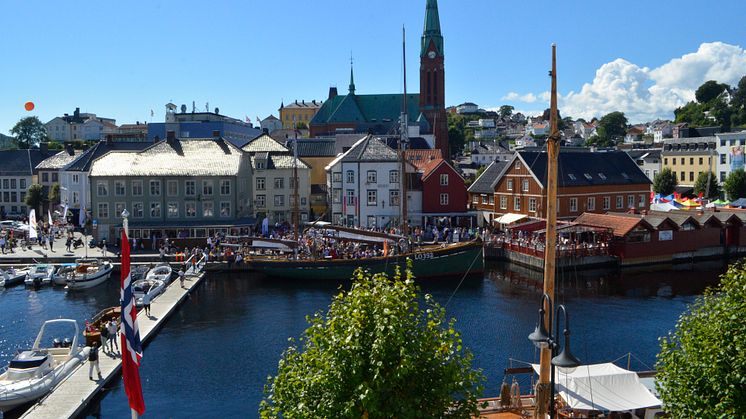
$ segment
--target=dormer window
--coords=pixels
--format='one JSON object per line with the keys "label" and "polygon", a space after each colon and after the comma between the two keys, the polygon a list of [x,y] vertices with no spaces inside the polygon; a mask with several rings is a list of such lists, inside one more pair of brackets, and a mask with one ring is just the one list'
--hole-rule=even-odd
{"label": "dormer window", "polygon": [[623,178],[628,179],[630,179],[628,175],[629,174],[627,174],[624,172],[621,173],[621,174]]}
{"label": "dormer window", "polygon": [[515,165],[515,169],[521,169],[521,163],[520,161],[516,161]]}
{"label": "dormer window", "polygon": [[259,169],[265,169],[266,165],[266,162],[264,161],[257,161],[256,164],[256,168]]}
{"label": "dormer window", "polygon": [[590,174],[586,173],[584,173],[584,177],[589,180],[592,180],[592,176]]}
{"label": "dormer window", "polygon": [[576,176],[575,175],[570,173],[569,175],[568,173],[568,177],[572,180],[577,180]]}
{"label": "dormer window", "polygon": [[607,179],[605,175],[602,173],[598,173],[599,178],[603,179],[601,180],[605,180]]}

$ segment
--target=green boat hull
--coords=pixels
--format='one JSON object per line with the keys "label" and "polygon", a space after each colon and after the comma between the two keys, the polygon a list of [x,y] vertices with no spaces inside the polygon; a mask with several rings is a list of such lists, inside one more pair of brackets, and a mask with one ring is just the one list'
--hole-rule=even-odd
{"label": "green boat hull", "polygon": [[422,279],[442,277],[458,277],[483,273],[484,269],[483,251],[481,243],[466,243],[451,245],[444,248],[428,250],[400,256],[361,259],[312,261],[308,260],[249,260],[249,269],[268,276],[304,280],[332,280],[339,281],[351,279],[355,270],[360,267],[372,273],[386,273],[393,275],[397,266],[403,270],[406,266],[407,257],[412,260],[413,272],[417,279]]}

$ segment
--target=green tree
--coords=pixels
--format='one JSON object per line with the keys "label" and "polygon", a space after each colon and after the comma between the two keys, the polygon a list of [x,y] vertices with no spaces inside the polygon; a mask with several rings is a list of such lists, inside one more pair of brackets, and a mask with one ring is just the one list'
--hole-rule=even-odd
{"label": "green tree", "polygon": [[627,127],[627,119],[623,112],[615,111],[603,116],[599,121],[597,127],[597,132],[599,137],[606,142],[610,142],[614,144],[622,140],[626,133]]}
{"label": "green tree", "polygon": [[48,196],[48,202],[49,202],[54,206],[59,205],[60,203],[61,196],[60,191],[60,184],[58,183],[53,183],[49,189]]}
{"label": "green tree", "polygon": [[731,172],[727,177],[723,184],[723,189],[730,200],[735,200],[742,197],[746,197],[746,174],[743,169],[739,169]]}
{"label": "green tree", "polygon": [[677,177],[670,168],[666,167],[661,170],[654,178],[653,183],[653,190],[657,193],[663,195],[669,195],[673,193],[678,183]]}
{"label": "green tree", "polygon": [[731,266],[721,278],[720,288],[707,290],[679,319],[673,332],[660,339],[661,350],[657,358],[657,386],[664,409],[676,418],[727,418],[742,417],[746,409],[746,357],[743,353],[746,336],[746,265],[741,261]]}
{"label": "green tree", "polygon": [[700,103],[707,103],[716,98],[727,89],[728,89],[728,85],[719,83],[713,80],[709,80],[700,86],[695,92],[695,96],[696,100]]}
{"label": "green tree", "polygon": [[43,187],[39,184],[32,184],[29,188],[24,201],[27,207],[39,211],[40,207],[46,200],[43,191]]}
{"label": "green tree", "polygon": [[586,145],[588,146],[605,147],[610,147],[615,145],[613,141],[609,139],[599,137],[598,135],[596,135],[589,137],[586,141]]}
{"label": "green tree", "polygon": [[27,149],[38,145],[39,143],[47,140],[47,132],[42,122],[35,115],[30,117],[22,118],[9,132],[14,135],[18,148]]}
{"label": "green tree", "polygon": [[302,121],[298,122],[297,122],[295,126],[295,129],[307,129],[308,127],[306,123]]}
{"label": "green tree", "polygon": [[509,105],[503,105],[499,107],[498,113],[501,118],[511,117],[515,108],[513,106]]}
{"label": "green tree", "polygon": [[477,415],[477,396],[482,390],[483,374],[471,368],[472,354],[463,345],[453,319],[447,322],[444,309],[426,294],[422,304],[410,270],[403,280],[398,271],[393,280],[382,274],[371,275],[359,269],[355,272],[351,289],[334,296],[326,313],[319,312],[307,319],[310,325],[298,342],[291,339],[290,347],[284,352],[279,363],[277,376],[269,379],[260,408],[261,418],[371,418],[394,417],[402,419],[428,417],[451,418],[471,418]]}
{"label": "green tree", "polygon": [[694,193],[697,194],[702,193],[705,198],[710,199],[717,199],[721,196],[721,191],[720,186],[715,174],[711,172],[700,172],[695,182],[694,187]]}

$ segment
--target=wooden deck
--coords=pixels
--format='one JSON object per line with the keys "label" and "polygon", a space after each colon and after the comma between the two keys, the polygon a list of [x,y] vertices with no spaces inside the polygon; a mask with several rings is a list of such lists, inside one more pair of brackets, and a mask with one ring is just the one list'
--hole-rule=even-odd
{"label": "wooden deck", "polygon": [[[89,364],[85,363],[64,380],[48,395],[26,411],[20,418],[70,418],[78,416],[99,391],[103,388],[108,381],[119,378],[121,363],[119,351],[112,353],[100,350],[99,363],[102,380],[95,380],[96,374],[94,370],[94,380],[90,380],[88,376]],[[194,288],[203,280],[205,273],[201,272],[193,273],[191,267],[187,273],[185,284],[185,288],[181,288],[178,278],[169,285],[165,292],[155,299],[151,305],[151,316],[147,318],[142,311],[138,318],[138,323],[142,344],[146,343],[155,336],[159,328]]]}

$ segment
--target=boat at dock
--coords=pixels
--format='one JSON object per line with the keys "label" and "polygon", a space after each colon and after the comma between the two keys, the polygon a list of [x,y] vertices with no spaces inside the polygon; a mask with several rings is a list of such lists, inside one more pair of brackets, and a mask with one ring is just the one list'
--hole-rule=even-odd
{"label": "boat at dock", "polygon": [[162,263],[149,270],[145,276],[145,279],[152,281],[158,280],[162,281],[166,284],[170,283],[173,270],[171,266],[167,263]]}
{"label": "boat at dock", "polygon": [[16,285],[23,283],[29,270],[17,270],[11,267],[12,268],[0,269],[0,287],[6,287]]}
{"label": "boat at dock", "polygon": [[70,290],[87,289],[101,284],[108,280],[113,269],[113,265],[108,261],[102,261],[95,259],[87,259],[78,264],[75,270],[68,275],[66,289]]}
{"label": "boat at dock", "polygon": [[63,286],[67,285],[67,277],[72,273],[73,273],[79,264],[79,262],[75,262],[73,263],[66,263],[62,264],[57,267],[55,272],[52,276],[52,281],[54,285]]}
{"label": "boat at dock", "polygon": [[48,264],[37,264],[30,268],[24,281],[25,285],[30,286],[39,286],[48,285],[52,283],[52,277],[55,271],[54,265]]}
{"label": "boat at dock", "polygon": [[91,346],[95,342],[101,343],[101,331],[102,327],[112,320],[119,323],[121,319],[121,306],[113,306],[103,310],[98,313],[87,323],[83,333],[86,342],[86,346]]}
{"label": "boat at dock", "polygon": [[143,307],[143,298],[147,295],[151,303],[158,296],[164,292],[167,285],[166,280],[147,278],[138,280],[132,283],[133,296],[135,300],[135,304],[137,308]]}
{"label": "boat at dock", "polygon": [[[47,320],[42,326],[31,349],[20,351],[10,362],[7,368],[0,376],[0,411],[8,411],[44,396],[86,360],[90,348],[78,347],[79,328],[76,321],[69,319]],[[74,334],[63,341],[55,339],[52,346],[44,347],[42,344],[48,325],[65,324],[74,326]]]}

